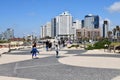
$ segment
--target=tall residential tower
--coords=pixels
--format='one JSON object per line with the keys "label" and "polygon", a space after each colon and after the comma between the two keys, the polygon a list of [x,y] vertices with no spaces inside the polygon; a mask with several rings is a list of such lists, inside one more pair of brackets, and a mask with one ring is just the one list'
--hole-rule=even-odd
{"label": "tall residential tower", "polygon": [[72,25],[73,19],[70,13],[66,12],[63,12],[63,13],[56,17],[56,36],[62,36],[62,37],[66,36],[69,37],[72,33],[73,35]]}
{"label": "tall residential tower", "polygon": [[90,14],[88,15],[86,15],[84,19],[84,27],[88,29],[98,29],[99,27],[99,16]]}
{"label": "tall residential tower", "polygon": [[103,38],[108,38],[108,25],[109,27],[108,22],[106,19],[103,24]]}

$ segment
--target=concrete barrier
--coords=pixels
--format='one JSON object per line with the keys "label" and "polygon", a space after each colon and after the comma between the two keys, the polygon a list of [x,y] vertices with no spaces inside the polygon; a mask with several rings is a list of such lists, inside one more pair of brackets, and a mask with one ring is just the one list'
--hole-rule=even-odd
{"label": "concrete barrier", "polygon": [[[10,47],[10,50],[16,50],[28,48],[33,48],[30,46],[20,46],[18,47]],[[9,52],[9,48],[0,48],[0,56],[5,53],[8,52]]]}
{"label": "concrete barrier", "polygon": [[0,56],[4,53],[8,52],[9,50],[9,48],[0,48]]}

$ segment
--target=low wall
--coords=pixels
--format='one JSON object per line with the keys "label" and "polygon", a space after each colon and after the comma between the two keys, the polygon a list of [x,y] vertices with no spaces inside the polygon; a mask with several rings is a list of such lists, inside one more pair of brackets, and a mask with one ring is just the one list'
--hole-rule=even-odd
{"label": "low wall", "polygon": [[1,56],[4,52],[5,53],[9,51],[9,48],[0,48],[0,54]]}
{"label": "low wall", "polygon": [[[17,47],[10,47],[11,52],[13,50],[18,50],[23,49],[32,48],[32,46],[19,46]],[[1,56],[4,52],[5,53],[9,51],[9,47],[0,47],[0,54]],[[40,48],[44,46],[42,45],[40,46],[36,46]]]}

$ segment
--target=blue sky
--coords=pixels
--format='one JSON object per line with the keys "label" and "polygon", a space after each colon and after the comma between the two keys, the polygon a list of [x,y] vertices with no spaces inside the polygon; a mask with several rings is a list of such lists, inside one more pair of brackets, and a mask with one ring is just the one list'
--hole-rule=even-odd
{"label": "blue sky", "polygon": [[8,28],[13,28],[15,32],[15,36],[17,37],[21,37],[24,35],[28,34],[32,34],[33,33],[37,35],[40,34],[40,26],[51,20],[51,18],[52,18],[59,15],[60,14],[65,11],[69,11],[73,17],[74,19],[78,19],[80,20],[84,19],[84,16],[88,14],[90,14],[99,15],[101,18],[101,20],[108,19],[110,22],[112,26],[109,28],[111,29],[116,25],[120,25],[120,0],[0,0],[0,33],[5,31]]}

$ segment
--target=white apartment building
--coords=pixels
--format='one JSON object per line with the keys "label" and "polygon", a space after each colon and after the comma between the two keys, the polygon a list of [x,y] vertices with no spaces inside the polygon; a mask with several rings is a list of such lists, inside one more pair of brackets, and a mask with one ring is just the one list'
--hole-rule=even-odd
{"label": "white apartment building", "polygon": [[86,15],[84,21],[84,27],[87,29],[98,29],[99,27],[99,16],[90,14],[88,15]]}
{"label": "white apartment building", "polygon": [[56,18],[52,18],[51,21],[51,36],[54,38],[56,35]]}
{"label": "white apartment building", "polygon": [[82,28],[81,21],[80,20],[76,20],[73,22],[73,26],[77,29],[81,29]]}
{"label": "white apartment building", "polygon": [[73,34],[72,27],[73,18],[72,18],[71,14],[70,14],[67,12],[63,12],[63,13],[56,17],[56,36],[64,36],[62,37],[67,36],[68,36],[72,34]]}
{"label": "white apartment building", "polygon": [[47,36],[52,37],[52,35],[51,31],[52,33],[51,28],[51,22],[47,22],[45,25],[41,26],[41,38],[45,38]]}
{"label": "white apartment building", "polygon": [[51,22],[47,22],[46,25],[46,36],[52,37],[51,28]]}
{"label": "white apartment building", "polygon": [[41,38],[44,38],[46,35],[46,26],[44,25],[45,26],[41,26]]}
{"label": "white apartment building", "polygon": [[109,25],[107,20],[106,19],[103,23],[103,38],[108,38],[108,29]]}
{"label": "white apartment building", "polygon": [[81,22],[80,20],[75,20],[73,23],[73,27],[72,28],[74,36],[73,36],[75,40],[77,38],[76,34],[76,30],[79,29],[83,28],[82,27]]}

